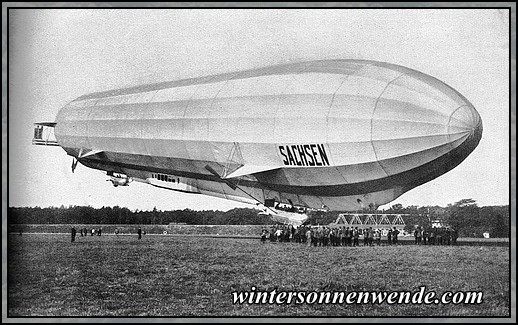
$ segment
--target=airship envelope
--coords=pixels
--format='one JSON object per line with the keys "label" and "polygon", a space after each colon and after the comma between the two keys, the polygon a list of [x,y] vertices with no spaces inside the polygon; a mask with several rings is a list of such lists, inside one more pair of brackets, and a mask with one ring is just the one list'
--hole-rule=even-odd
{"label": "airship envelope", "polygon": [[334,60],[295,63],[87,94],[72,101],[60,110],[55,123],[55,134],[58,145],[85,166],[106,171],[115,185],[128,185],[130,179],[171,190],[210,195],[249,203],[276,204],[283,203],[301,207],[352,210],[386,204],[407,191],[447,172],[462,162],[476,147],[482,136],[482,120],[472,104],[458,92],[438,79],[408,68],[387,63],[361,60]]}

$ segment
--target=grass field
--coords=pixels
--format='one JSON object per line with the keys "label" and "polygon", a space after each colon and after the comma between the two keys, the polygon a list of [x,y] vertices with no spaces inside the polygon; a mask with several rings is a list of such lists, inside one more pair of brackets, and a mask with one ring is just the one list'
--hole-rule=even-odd
{"label": "grass field", "polygon": [[[305,316],[349,317],[360,316],[509,316],[509,247],[435,246],[326,247],[310,247],[293,243],[265,243],[252,239],[215,238],[166,236],[145,236],[140,241],[134,236],[79,237],[72,244],[68,235],[44,234],[9,235],[8,312],[9,317],[42,315],[48,316]],[[258,290],[315,291],[392,291],[397,290],[416,291],[423,285],[439,294],[445,291],[483,291],[483,303],[479,305],[429,305],[313,304],[267,305],[233,304],[231,292],[249,290],[254,285]]]}

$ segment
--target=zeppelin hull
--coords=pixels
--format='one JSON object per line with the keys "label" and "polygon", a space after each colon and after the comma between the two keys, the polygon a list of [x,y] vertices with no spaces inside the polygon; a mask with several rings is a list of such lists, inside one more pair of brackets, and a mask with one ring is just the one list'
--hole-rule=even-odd
{"label": "zeppelin hull", "polygon": [[[190,181],[202,193],[230,198],[238,196],[262,202],[273,197],[284,202],[288,199],[301,205],[318,208],[323,205],[338,210],[357,209],[359,204],[384,205],[412,188],[438,177],[461,163],[478,144],[482,133],[482,122],[473,105],[455,90],[435,78],[404,67],[372,61],[338,60],[307,62],[110,91],[85,95],[71,102],[59,111],[55,132],[58,143],[72,156],[79,157],[86,150],[100,153],[79,160],[85,165],[102,170],[131,173],[162,173],[180,176]],[[242,168],[253,171],[248,174],[238,172]]]}

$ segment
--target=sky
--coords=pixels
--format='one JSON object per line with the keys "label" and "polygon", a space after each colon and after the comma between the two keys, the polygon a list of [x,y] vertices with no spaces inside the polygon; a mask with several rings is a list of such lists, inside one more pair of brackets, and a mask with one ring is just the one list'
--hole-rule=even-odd
{"label": "sky", "polygon": [[253,206],[217,198],[167,191],[136,182],[127,187],[112,187],[104,172],[79,165],[74,173],[70,172],[72,160],[60,147],[31,146],[34,122],[53,122],[59,109],[77,97],[92,92],[162,81],[168,81],[300,61],[330,59],[367,59],[402,65],[435,77],[456,89],[473,104],[482,117],[484,129],[480,144],[458,167],[434,180],[411,190],[382,208],[398,203],[409,205],[445,205],[472,197],[480,206],[509,204],[509,20],[508,11],[489,10],[333,9],[275,9],[247,10],[172,9],[122,10],[64,9],[29,10],[10,10],[9,17],[9,97],[8,125],[9,139],[9,206],[48,206],[89,205],[95,207],[120,205],[135,210],[170,209],[219,210]]}

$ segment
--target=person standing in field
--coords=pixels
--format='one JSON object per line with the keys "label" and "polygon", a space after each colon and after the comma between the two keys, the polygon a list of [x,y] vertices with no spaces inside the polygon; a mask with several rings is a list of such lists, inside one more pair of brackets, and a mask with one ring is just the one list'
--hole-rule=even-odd
{"label": "person standing in field", "polygon": [[71,242],[74,242],[75,240],[76,235],[76,231],[75,227],[72,227],[71,232]]}
{"label": "person standing in field", "polygon": [[277,241],[282,242],[283,237],[282,239],[283,232],[282,229],[278,228],[276,231],[275,235],[277,236],[275,236],[277,239]]}
{"label": "person standing in field", "polygon": [[364,228],[362,232],[363,234],[363,246],[368,246],[369,238],[369,233],[367,228]]}
{"label": "person standing in field", "polygon": [[437,246],[438,245],[442,245],[442,229],[443,228],[439,227],[436,230],[436,234],[435,238]]}
{"label": "person standing in field", "polygon": [[138,240],[141,240],[142,236],[142,230],[139,226],[137,233],[138,233]]}
{"label": "person standing in field", "polygon": [[419,225],[415,231],[414,230],[415,244],[417,245],[421,245],[421,241],[422,235],[421,227]]}
{"label": "person standing in field", "polygon": [[263,227],[261,233],[261,242],[264,243],[266,242],[267,232],[267,231],[265,227]]}
{"label": "person standing in field", "polygon": [[392,241],[394,245],[397,245],[398,241],[398,236],[399,232],[395,226],[394,229],[392,232]]}
{"label": "person standing in field", "polygon": [[369,227],[368,234],[369,232],[369,243],[368,241],[369,246],[372,246],[373,244],[375,233],[375,232],[372,227]]}
{"label": "person standing in field", "polygon": [[317,242],[319,247],[321,247],[323,244],[324,231],[322,226],[319,226],[317,229],[316,236],[317,234]]}
{"label": "person standing in field", "polygon": [[311,246],[312,234],[311,229],[312,228],[308,227],[305,235],[306,237],[306,241],[308,246]]}
{"label": "person standing in field", "polygon": [[358,227],[355,227],[352,234],[353,238],[353,247],[355,246],[359,246],[359,234]]}
{"label": "person standing in field", "polygon": [[380,246],[381,242],[381,231],[382,230],[378,229],[377,228],[376,235],[375,234],[376,238],[377,246]]}
{"label": "person standing in field", "polygon": [[323,246],[327,246],[329,245],[330,235],[330,229],[327,227],[323,227],[322,238]]}
{"label": "person standing in field", "polygon": [[430,229],[429,240],[429,244],[431,245],[435,245],[435,231],[436,233],[435,227],[432,227],[431,231]]}
{"label": "person standing in field", "polygon": [[318,245],[319,240],[318,237],[318,227],[316,226],[312,228],[312,235],[311,242],[312,242],[314,247],[317,247]]}
{"label": "person standing in field", "polygon": [[454,228],[452,231],[452,244],[455,245],[457,244],[457,240],[459,236],[457,228]]}

